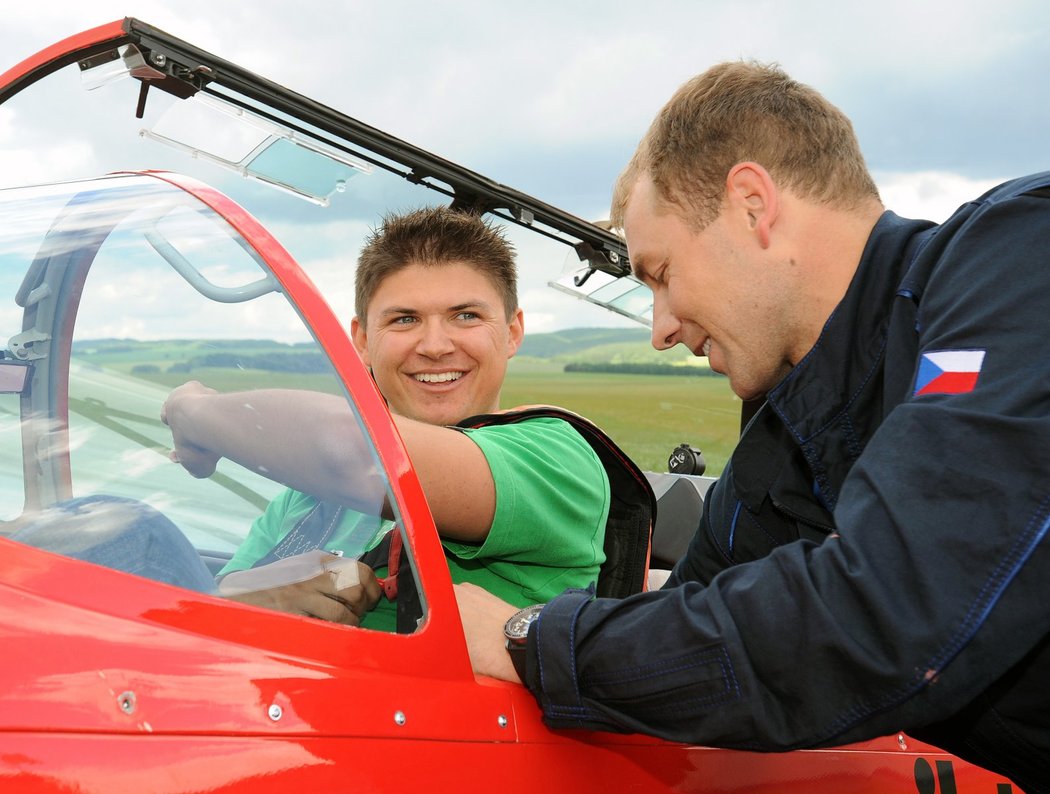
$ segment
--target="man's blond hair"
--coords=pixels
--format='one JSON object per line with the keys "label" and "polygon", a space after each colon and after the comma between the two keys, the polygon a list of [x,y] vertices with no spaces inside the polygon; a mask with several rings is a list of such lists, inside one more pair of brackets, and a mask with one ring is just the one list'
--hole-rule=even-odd
{"label": "man's blond hair", "polygon": [[621,228],[630,191],[641,177],[649,176],[662,199],[675,207],[694,231],[702,230],[720,214],[725,192],[725,180],[733,165],[751,160],[766,168],[778,185],[803,198],[849,210],[878,197],[878,191],[868,171],[850,120],[818,92],[792,79],[777,66],[735,60],[717,65],[682,85],[659,112],[615,186],[610,216],[613,226]]}

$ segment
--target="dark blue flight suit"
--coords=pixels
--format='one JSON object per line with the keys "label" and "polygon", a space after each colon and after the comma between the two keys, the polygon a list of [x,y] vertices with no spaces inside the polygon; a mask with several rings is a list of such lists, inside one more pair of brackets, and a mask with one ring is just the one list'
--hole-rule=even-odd
{"label": "dark blue flight suit", "polygon": [[[1007,183],[966,205],[941,226],[884,213],[870,235],[855,277],[812,350],[773,390],[748,427],[722,476],[710,490],[695,538],[664,589],[615,601],[571,590],[549,603],[530,632],[526,676],[550,726],[645,732],[679,741],[753,750],[778,750],[842,744],[903,730],[1007,776],[1030,792],[1050,790],[1050,449],[1050,172]],[[932,379],[930,366],[947,361],[970,365]]]}

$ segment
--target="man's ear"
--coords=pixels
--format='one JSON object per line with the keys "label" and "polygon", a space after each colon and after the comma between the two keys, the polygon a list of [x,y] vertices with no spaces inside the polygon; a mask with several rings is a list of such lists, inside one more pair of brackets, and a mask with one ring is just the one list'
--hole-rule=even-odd
{"label": "man's ear", "polygon": [[517,352],[523,340],[524,328],[523,310],[519,306],[515,312],[509,323],[508,359],[514,356]]}
{"label": "man's ear", "polygon": [[354,345],[367,368],[371,366],[367,346],[367,335],[364,324],[362,324],[357,316],[354,316],[351,321],[351,337]]}
{"label": "man's ear", "polygon": [[769,247],[771,234],[779,212],[779,195],[777,187],[768,171],[757,163],[748,161],[736,164],[727,175],[727,198],[730,208],[737,210],[740,217],[745,218],[749,229],[755,232],[760,245],[764,248]]}

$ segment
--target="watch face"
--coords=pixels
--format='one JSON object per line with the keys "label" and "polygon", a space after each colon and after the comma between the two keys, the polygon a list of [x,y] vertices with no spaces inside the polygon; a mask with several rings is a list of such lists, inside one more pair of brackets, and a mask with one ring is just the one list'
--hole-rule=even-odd
{"label": "watch face", "polygon": [[524,639],[528,633],[529,627],[539,616],[544,605],[538,604],[522,609],[509,619],[505,625],[505,634],[508,639]]}

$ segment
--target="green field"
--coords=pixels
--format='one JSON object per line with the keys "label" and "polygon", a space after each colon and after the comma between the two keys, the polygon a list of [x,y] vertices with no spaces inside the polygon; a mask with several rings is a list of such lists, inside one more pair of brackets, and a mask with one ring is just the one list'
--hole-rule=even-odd
{"label": "green field", "polygon": [[680,443],[687,442],[704,452],[708,474],[720,474],[739,436],[741,401],[730,391],[727,379],[714,377],[677,377],[591,373],[570,373],[511,367],[502,393],[504,406],[539,403],[556,404],[574,411],[592,420],[607,433],[645,470],[666,471],[668,454]]}
{"label": "green field", "polygon": [[[565,362],[590,360],[698,363],[692,357],[657,353],[644,341],[599,345],[605,332],[589,331],[574,349],[561,338],[550,349],[570,352],[557,355],[520,355],[511,361],[502,395],[502,408],[538,403],[559,405],[589,418],[613,438],[644,470],[665,471],[670,451],[685,441],[704,452],[708,474],[720,474],[739,434],[740,400],[732,394],[724,377],[640,375],[563,371]],[[262,352],[277,359],[290,356],[290,347],[263,340],[249,340],[221,343],[203,341],[139,342],[131,340],[101,340],[82,344],[76,357],[88,365],[114,370],[170,389],[193,378],[223,392],[268,386],[339,392],[331,374],[266,371],[244,367],[186,365],[202,354],[226,351],[242,356],[246,362]],[[180,371],[169,371],[173,364],[186,367]],[[300,348],[299,358],[310,348]]]}

